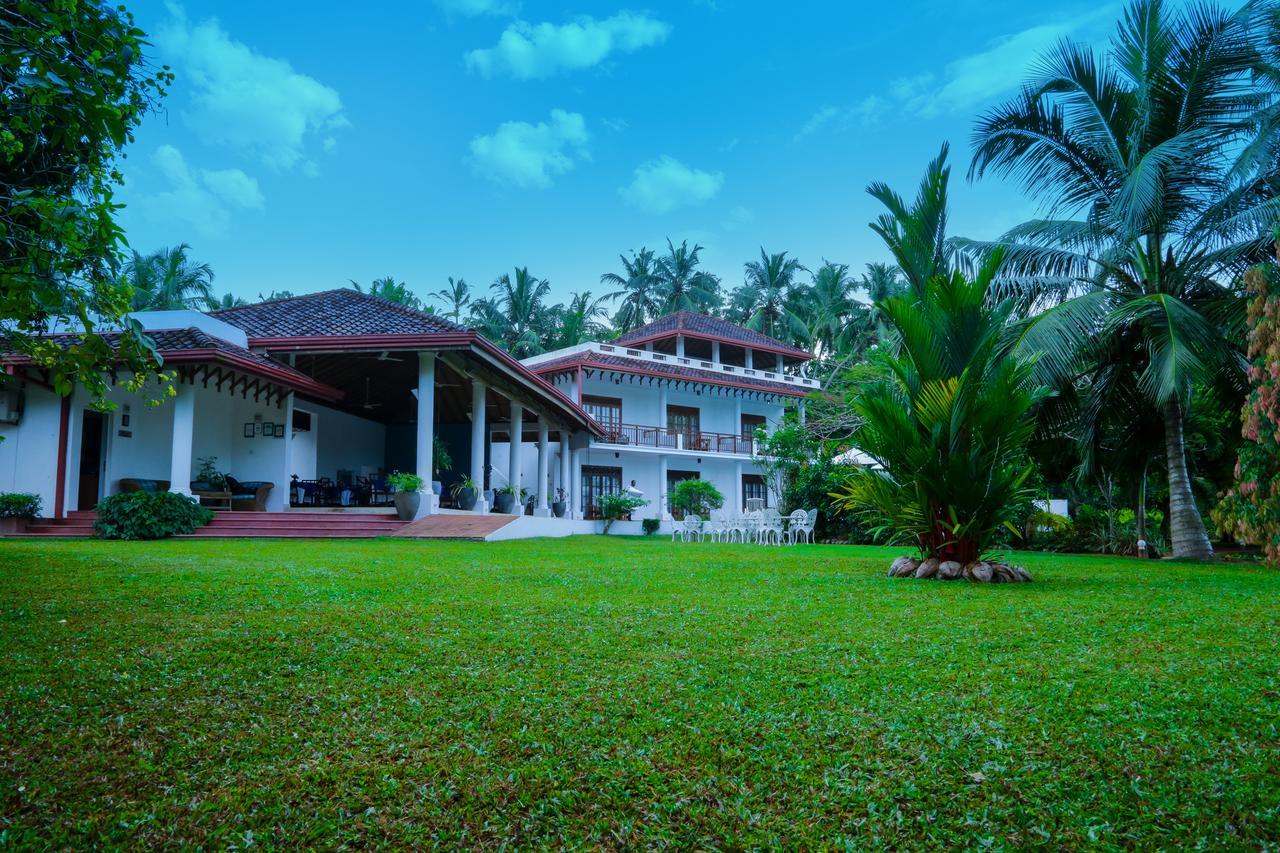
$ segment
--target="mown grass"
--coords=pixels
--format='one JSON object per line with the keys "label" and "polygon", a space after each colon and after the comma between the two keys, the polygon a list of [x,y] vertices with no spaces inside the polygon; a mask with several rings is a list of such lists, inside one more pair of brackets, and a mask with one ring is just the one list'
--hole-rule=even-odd
{"label": "mown grass", "polygon": [[579,537],[573,540],[502,543],[210,541],[154,543],[4,542],[0,554],[0,847],[315,845],[831,847],[842,846],[1266,846],[1280,837],[1280,574],[1252,566],[1206,566],[1022,554],[1036,584],[984,586],[883,578],[890,550],[826,546],[770,549]]}

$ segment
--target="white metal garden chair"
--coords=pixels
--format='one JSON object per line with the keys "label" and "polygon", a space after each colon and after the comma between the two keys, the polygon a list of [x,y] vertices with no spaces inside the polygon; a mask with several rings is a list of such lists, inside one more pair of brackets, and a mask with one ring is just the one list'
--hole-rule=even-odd
{"label": "white metal garden chair", "polygon": [[697,541],[700,539],[703,527],[702,520],[699,516],[691,514],[686,516],[680,524],[682,532],[681,538],[683,542]]}
{"label": "white metal garden chair", "polygon": [[787,518],[787,526],[784,538],[787,544],[795,544],[798,538],[803,535],[803,529],[807,519],[807,513],[802,509],[797,509],[790,514]]}
{"label": "white metal garden chair", "polygon": [[784,534],[783,522],[779,512],[772,508],[766,508],[762,516],[758,537],[759,544],[773,544],[782,545]]}

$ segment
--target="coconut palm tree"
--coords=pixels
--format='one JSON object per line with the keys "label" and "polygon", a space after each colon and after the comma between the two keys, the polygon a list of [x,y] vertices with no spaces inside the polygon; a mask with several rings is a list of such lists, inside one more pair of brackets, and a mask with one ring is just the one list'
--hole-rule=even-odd
{"label": "coconut palm tree", "polygon": [[607,336],[607,331],[604,321],[607,315],[604,303],[610,299],[610,294],[593,300],[589,290],[571,294],[571,300],[561,313],[559,327],[551,345],[557,348],[575,346],[589,340],[597,340]]}
{"label": "coconut palm tree", "polygon": [[659,285],[659,274],[654,251],[643,247],[637,252],[633,252],[630,258],[618,255],[625,274],[609,272],[601,275],[600,283],[617,289],[605,295],[604,299],[621,299],[612,322],[618,332],[626,332],[639,327],[656,318],[661,313],[661,306],[656,292]]}
{"label": "coconut palm tree", "polygon": [[804,320],[787,302],[796,284],[795,279],[799,273],[808,271],[798,259],[788,258],[786,252],[769,254],[761,247],[759,261],[751,261],[744,265],[745,286],[751,295],[752,308],[746,324],[748,328],[787,342],[802,342],[806,340],[808,331]]}
{"label": "coconut palm tree", "polygon": [[211,310],[231,308],[243,306],[248,304],[247,300],[241,297],[232,294],[228,292],[217,298],[213,299],[210,305]]}
{"label": "coconut palm tree", "polygon": [[496,293],[491,306],[501,318],[488,317],[487,322],[497,321],[495,340],[499,342],[510,352],[518,357],[525,357],[537,354],[544,350],[539,324],[551,286],[549,282],[531,275],[525,268],[515,268],[514,275],[502,274],[490,287]]}
{"label": "coconut palm tree", "polygon": [[1020,351],[1040,353],[1039,370],[1046,381],[1083,375],[1085,435],[1134,385],[1163,418],[1173,556],[1196,559],[1210,558],[1212,549],[1193,494],[1184,445],[1184,424],[1194,386],[1243,388],[1243,302],[1236,281],[1247,265],[1265,256],[1267,228],[1280,210],[1278,163],[1244,159],[1259,134],[1254,119],[1266,97],[1249,74],[1259,60],[1259,16],[1253,3],[1233,13],[1205,4],[1174,12],[1158,0],[1139,0],[1129,7],[1107,51],[1099,55],[1086,47],[1065,42],[1043,56],[1022,95],[986,114],[977,125],[971,178],[993,173],[1013,176],[1044,203],[1048,216],[1018,226],[993,243],[959,242],[960,248],[979,256],[998,250],[1006,257],[1007,286],[1037,312],[1025,323]]}
{"label": "coconut palm tree", "polygon": [[819,358],[826,358],[839,353],[851,353],[861,351],[866,334],[867,309],[854,298],[856,286],[849,273],[848,265],[825,261],[813,274],[811,286],[807,290],[808,337],[816,347]]}
{"label": "coconut palm tree", "polygon": [[134,251],[124,266],[123,277],[132,290],[131,309],[135,311],[192,309],[199,310],[218,307],[212,288],[214,274],[210,264],[193,262],[188,256],[191,247],[184,243],[175,247],[159,250],[145,257]]}
{"label": "coconut palm tree", "polygon": [[366,291],[358,282],[351,281],[352,286],[359,292],[366,293],[394,303],[418,310],[422,310],[423,304],[420,298],[410,290],[405,283],[396,281],[391,275],[373,280]]}
{"label": "coconut palm tree", "polygon": [[436,291],[430,295],[450,307],[444,314],[455,322],[460,322],[464,312],[471,301],[470,287],[466,281],[460,277],[456,280],[452,277],[448,277],[448,287]]}
{"label": "coconut palm tree", "polygon": [[696,244],[691,250],[685,240],[678,248],[668,239],[668,251],[657,263],[657,293],[660,304],[660,312],[664,314],[681,310],[707,312],[718,306],[720,282],[716,275],[700,269],[699,254],[704,248]]}
{"label": "coconut palm tree", "polygon": [[868,263],[859,283],[859,289],[865,293],[871,304],[870,310],[871,321],[878,343],[887,340],[889,331],[887,321],[875,306],[895,296],[901,295],[905,291],[906,286],[897,267],[893,265],[877,262]]}

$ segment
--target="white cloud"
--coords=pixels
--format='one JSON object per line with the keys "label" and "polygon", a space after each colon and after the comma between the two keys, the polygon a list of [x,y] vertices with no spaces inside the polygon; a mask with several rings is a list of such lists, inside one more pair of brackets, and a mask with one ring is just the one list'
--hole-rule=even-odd
{"label": "white cloud", "polygon": [[239,169],[211,170],[191,168],[182,153],[172,145],[161,145],[152,156],[151,161],[169,188],[143,197],[139,205],[147,215],[157,221],[179,221],[189,224],[199,236],[214,237],[226,234],[237,210],[262,210],[265,200],[256,180]]}
{"label": "white cloud", "polygon": [[871,95],[849,107],[825,105],[813,114],[795,133],[793,140],[797,142],[821,131],[843,131],[855,126],[875,126],[891,113],[930,119],[952,114],[969,114],[996,99],[1015,91],[1024,81],[1038,58],[1056,43],[1068,37],[1089,42],[1106,34],[1118,11],[1117,4],[1109,3],[1093,9],[1080,18],[1037,25],[996,39],[977,52],[957,59],[945,65],[940,72],[925,72],[893,79],[883,95]]}
{"label": "white cloud", "polygon": [[615,52],[628,53],[664,42],[671,30],[670,25],[646,14],[624,11],[600,20],[585,16],[565,24],[514,22],[507,27],[494,47],[470,51],[463,58],[468,69],[487,78],[504,75],[523,80],[547,78],[557,74],[599,65]]}
{"label": "white cloud", "polygon": [[816,112],[802,125],[793,137],[793,141],[798,142],[825,129],[840,131],[846,130],[853,126],[871,126],[877,123],[888,105],[885,99],[872,94],[850,107],[824,106]]}
{"label": "white cloud", "polygon": [[587,146],[590,137],[582,114],[553,109],[549,121],[535,124],[515,121],[503,122],[493,134],[475,136],[470,143],[470,160],[477,173],[496,183],[523,188],[545,188],[551,186],[553,177],[572,170],[578,161],[590,158]]}
{"label": "white cloud", "polygon": [[172,19],[157,30],[153,38],[164,60],[175,69],[175,89],[188,88],[190,104],[180,112],[185,124],[207,141],[226,145],[254,157],[275,170],[289,170],[308,162],[306,147],[311,138],[347,124],[338,92],[310,77],[295,71],[287,61],[262,55],[227,34],[215,18],[192,25],[179,5],[169,4]]}
{"label": "white cloud", "polygon": [[471,17],[483,15],[515,15],[519,10],[520,4],[514,0],[435,0],[437,6],[447,14]]}
{"label": "white cloud", "polygon": [[741,205],[738,205],[729,210],[728,214],[721,226],[724,231],[729,232],[736,231],[755,222],[756,217],[754,213],[751,209]]}
{"label": "white cloud", "polygon": [[646,162],[636,168],[631,184],[618,190],[624,201],[642,211],[655,214],[663,214],[679,208],[704,203],[717,195],[723,185],[724,177],[720,172],[708,172],[692,168],[669,156]]}
{"label": "white cloud", "polygon": [[1058,24],[1037,26],[997,40],[985,50],[956,60],[947,65],[936,82],[927,77],[898,81],[896,93],[907,109],[923,117],[930,118],[946,114],[967,113],[996,97],[1018,87],[1037,58],[1047,49],[1073,31],[1073,25]]}

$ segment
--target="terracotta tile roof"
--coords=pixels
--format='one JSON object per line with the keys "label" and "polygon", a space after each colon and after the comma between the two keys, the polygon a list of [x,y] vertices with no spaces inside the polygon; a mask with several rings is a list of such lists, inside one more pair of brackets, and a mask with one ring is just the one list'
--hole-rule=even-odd
{"label": "terracotta tile roof", "polygon": [[813,355],[769,336],[743,327],[722,319],[703,314],[685,311],[679,311],[660,318],[618,337],[615,342],[621,344],[630,344],[683,334],[729,342],[737,345],[763,349],[798,358],[811,359]]}
{"label": "terracotta tile roof", "polygon": [[621,372],[648,375],[665,375],[685,380],[725,386],[752,389],[794,396],[806,396],[811,389],[804,386],[765,379],[758,376],[748,376],[663,363],[586,351],[531,366],[534,372],[543,376],[549,376],[569,368],[600,369],[613,369]]}
{"label": "terracotta tile roof", "polygon": [[210,315],[245,331],[250,338],[373,336],[383,335],[423,335],[465,332],[465,328],[442,317],[417,310],[348,288],[343,288],[214,311]]}
{"label": "terracotta tile roof", "polygon": [[[342,395],[294,368],[263,355],[211,335],[202,330],[193,328],[149,330],[145,333],[155,344],[158,351],[166,362],[183,362],[198,361],[203,354],[213,352],[212,360],[220,360],[217,356],[225,356],[225,361],[232,362],[251,372],[257,372],[270,377],[282,384],[313,392],[322,390]],[[80,341],[81,335],[74,333],[53,333],[45,338],[63,346],[70,346]],[[114,348],[120,332],[103,332],[102,337]],[[5,353],[0,360],[14,354]]]}

